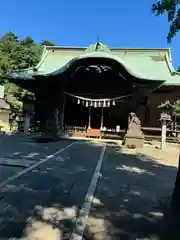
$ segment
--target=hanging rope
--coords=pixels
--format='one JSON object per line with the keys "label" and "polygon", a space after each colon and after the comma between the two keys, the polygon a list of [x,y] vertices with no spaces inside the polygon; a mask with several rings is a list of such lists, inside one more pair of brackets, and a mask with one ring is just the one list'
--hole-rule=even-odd
{"label": "hanging rope", "polygon": [[76,95],[66,92],[65,93],[65,94],[74,98],[89,102],[93,102],[91,101],[96,102],[94,101],[101,102],[114,101],[125,98],[132,96],[132,94],[130,94],[126,95],[113,98],[107,98],[101,99],[103,98],[99,99],[99,98],[97,99],[87,98]]}

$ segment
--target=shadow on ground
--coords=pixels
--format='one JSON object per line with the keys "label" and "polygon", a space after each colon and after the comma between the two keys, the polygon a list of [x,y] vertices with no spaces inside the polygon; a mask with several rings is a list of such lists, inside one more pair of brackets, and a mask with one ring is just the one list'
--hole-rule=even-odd
{"label": "shadow on ground", "polygon": [[62,148],[67,144],[69,144],[67,139],[59,142],[47,142],[39,143],[35,142],[31,135],[27,136],[22,133],[17,133],[15,134],[6,134],[0,135],[0,182],[5,180],[10,176],[34,164],[52,154]]}
{"label": "shadow on ground", "polygon": [[[128,152],[124,153],[121,147],[114,143],[108,142],[107,149],[102,168],[102,176],[99,182],[88,221],[87,234],[86,239],[106,239],[107,235],[111,239],[131,240],[140,239],[148,239],[155,240],[160,239],[164,240],[169,239],[180,239],[175,231],[172,221],[168,222],[170,218],[168,208],[169,201],[171,197],[175,180],[177,169],[173,167],[166,166],[149,159],[144,155],[134,155]],[[66,173],[66,177],[56,176],[49,174],[48,169],[41,171],[34,175],[33,183],[29,184],[25,184],[30,176],[30,174],[25,175],[22,181],[17,180],[11,185],[6,186],[0,193],[4,196],[1,202],[1,208],[6,209],[1,212],[0,220],[3,219],[3,224],[0,225],[0,234],[2,239],[7,239],[11,237],[21,238],[25,234],[31,235],[31,239],[35,239],[34,234],[39,234],[40,239],[52,239],[48,236],[54,236],[54,239],[60,239],[62,231],[67,240],[69,231],[72,230],[78,213],[79,206],[73,206],[74,202],[71,192],[76,182],[70,180],[72,172],[77,170],[77,166],[73,165]],[[13,198],[11,205],[6,205],[6,199]],[[61,163],[59,163],[57,167],[61,167]]]}
{"label": "shadow on ground", "polygon": [[[177,170],[175,167],[171,167],[159,164],[146,156],[141,154],[137,155],[131,154],[129,150],[123,153],[123,148],[119,148],[116,143],[109,143],[102,170],[103,174],[96,191],[96,200],[92,209],[89,220],[89,224],[97,236],[96,238],[105,238],[99,229],[106,229],[105,235],[109,236],[113,239],[121,239],[125,240],[140,239],[180,239],[177,229],[178,229],[172,221],[172,216],[170,216],[169,205],[175,181]],[[93,226],[94,222],[98,226],[97,229]],[[104,221],[104,226],[101,225]]]}
{"label": "shadow on ground", "polygon": [[[13,134],[6,134],[0,135],[0,157],[8,157],[14,159],[38,160],[58,150],[59,150],[60,146],[57,142],[50,139],[51,141],[48,141],[48,139],[41,139],[38,135],[26,135],[22,133],[15,133]],[[70,140],[66,139],[62,139],[64,140],[58,142],[63,142],[65,143]]]}
{"label": "shadow on ground", "polygon": [[[27,235],[32,239],[60,239],[61,233],[67,239],[69,232],[72,232],[79,210],[80,205],[76,203],[83,203],[87,188],[91,179],[92,175],[97,159],[92,160],[89,164],[84,164],[84,158],[81,153],[93,156],[92,152],[98,151],[98,157],[101,149],[94,144],[94,149],[90,148],[86,150],[81,149],[81,144],[77,144],[78,147],[76,147],[70,152],[64,152],[64,157],[58,155],[51,161],[47,161],[45,165],[40,165],[34,169],[0,189],[0,239],[18,238],[19,239],[23,237],[23,240]],[[75,161],[74,155],[76,155],[78,160],[81,155],[83,157],[80,161]],[[69,145],[72,141],[63,141],[63,145]],[[62,148],[61,141],[58,144],[60,150]],[[86,187],[84,189],[84,182]]]}

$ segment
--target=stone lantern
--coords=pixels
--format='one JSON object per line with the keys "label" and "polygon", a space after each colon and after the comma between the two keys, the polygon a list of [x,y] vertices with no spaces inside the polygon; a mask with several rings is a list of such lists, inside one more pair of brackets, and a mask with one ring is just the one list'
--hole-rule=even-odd
{"label": "stone lantern", "polygon": [[24,95],[24,96],[22,100],[23,100],[23,107],[24,123],[24,133],[27,134],[29,130],[30,126],[31,117],[33,116],[34,112],[34,96],[31,94],[28,94]]}
{"label": "stone lantern", "polygon": [[4,86],[0,85],[0,133],[1,131],[6,132],[10,131],[9,130],[9,123],[10,109],[10,105],[5,101],[4,96]]}
{"label": "stone lantern", "polygon": [[160,114],[161,130],[161,149],[164,149],[166,144],[166,138],[167,126],[170,122],[171,124],[172,119],[173,111],[174,113],[175,106],[170,103],[169,100],[168,100],[163,103],[161,103],[158,107],[160,110]]}

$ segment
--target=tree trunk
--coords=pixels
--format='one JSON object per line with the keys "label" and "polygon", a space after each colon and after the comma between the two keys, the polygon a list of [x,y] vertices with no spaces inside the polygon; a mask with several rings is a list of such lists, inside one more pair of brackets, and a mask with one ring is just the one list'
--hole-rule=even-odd
{"label": "tree trunk", "polygon": [[180,212],[180,154],[179,157],[179,163],[178,170],[176,178],[174,190],[171,201],[171,207],[176,210],[179,210]]}

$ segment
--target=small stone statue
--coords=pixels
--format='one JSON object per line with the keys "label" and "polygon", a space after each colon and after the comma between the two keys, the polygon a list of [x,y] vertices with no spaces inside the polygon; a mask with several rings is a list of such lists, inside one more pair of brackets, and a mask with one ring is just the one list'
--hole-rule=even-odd
{"label": "small stone statue", "polygon": [[144,136],[141,130],[141,123],[139,119],[135,113],[131,112],[128,118],[128,128],[124,141],[125,146],[128,148],[139,148],[143,147],[144,141]]}
{"label": "small stone statue", "polygon": [[131,112],[129,117],[128,120],[128,128],[129,130],[133,128],[134,130],[135,127],[139,127],[140,129],[141,123],[139,119],[136,114],[136,113]]}

